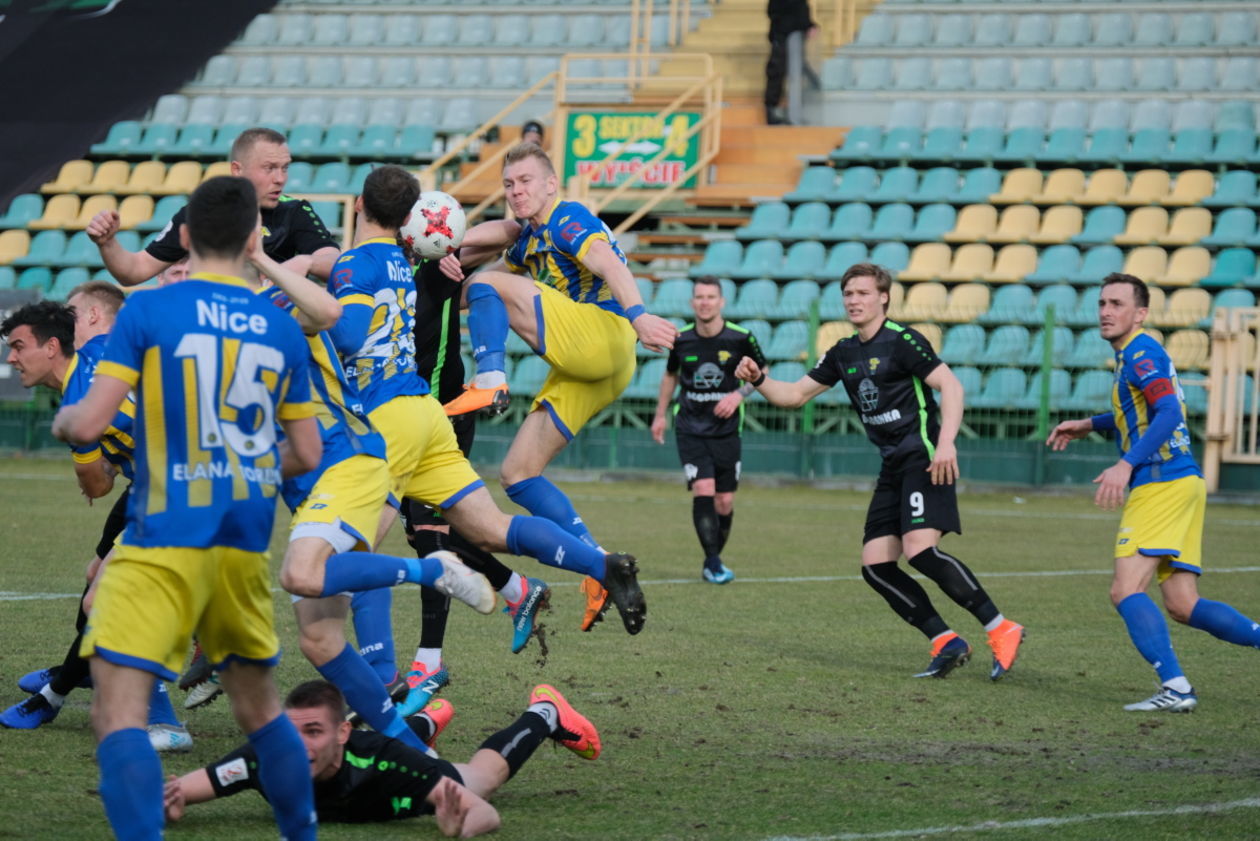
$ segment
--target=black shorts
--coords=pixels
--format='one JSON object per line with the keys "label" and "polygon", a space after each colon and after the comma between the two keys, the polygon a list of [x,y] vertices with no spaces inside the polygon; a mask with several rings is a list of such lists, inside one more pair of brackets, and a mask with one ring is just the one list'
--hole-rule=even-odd
{"label": "black shorts", "polygon": [[697,479],[715,479],[715,492],[722,493],[737,491],[740,474],[741,440],[738,434],[716,437],[705,437],[679,433],[676,437],[678,451],[689,490]]}
{"label": "black shorts", "polygon": [[[404,523],[405,532],[409,534],[417,528],[425,526],[444,526],[449,524],[438,510],[431,506],[405,498],[400,510]],[[470,412],[449,418],[454,429],[458,445],[466,458],[470,457],[471,448],[475,440],[476,422],[476,412]]]}
{"label": "black shorts", "polygon": [[96,557],[103,558],[110,552],[126,525],[126,511],[131,489],[129,485],[119,496],[112,507],[103,527],[100,540],[96,548]]}
{"label": "black shorts", "polygon": [[881,469],[867,514],[864,531],[863,543],[882,537],[891,536],[900,537],[910,531],[927,528],[936,529],[944,533],[953,532],[961,534],[955,484],[933,485],[927,468],[931,464],[925,452],[900,461],[894,466],[885,461]]}

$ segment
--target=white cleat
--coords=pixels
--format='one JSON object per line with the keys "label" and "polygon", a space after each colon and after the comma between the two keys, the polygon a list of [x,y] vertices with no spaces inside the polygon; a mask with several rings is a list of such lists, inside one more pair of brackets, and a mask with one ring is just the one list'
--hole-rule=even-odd
{"label": "white cleat", "polygon": [[1192,690],[1186,694],[1167,687],[1161,687],[1160,691],[1146,700],[1124,706],[1125,711],[1159,711],[1183,713],[1188,713],[1194,710],[1197,705],[1197,697]]}
{"label": "white cleat", "polygon": [[470,606],[479,613],[488,614],[493,612],[495,605],[495,592],[485,576],[467,567],[454,552],[439,550],[425,556],[440,561],[445,571],[433,585],[436,590]]}
{"label": "white cleat", "polygon": [[223,692],[217,674],[212,673],[210,678],[195,685],[190,688],[184,702],[184,709],[191,710],[209,704]]}
{"label": "white cleat", "polygon": [[190,751],[193,746],[193,739],[185,727],[181,725],[153,724],[146,727],[151,745],[158,752],[183,752]]}

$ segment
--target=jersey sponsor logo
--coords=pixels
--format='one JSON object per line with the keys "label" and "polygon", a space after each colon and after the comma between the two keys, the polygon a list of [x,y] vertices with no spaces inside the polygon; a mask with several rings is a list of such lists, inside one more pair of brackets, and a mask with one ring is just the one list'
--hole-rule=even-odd
{"label": "jersey sponsor logo", "polygon": [[874,374],[881,362],[881,359],[877,357],[873,357],[868,360],[868,369],[871,374]]}
{"label": "jersey sponsor logo", "polygon": [[[231,463],[224,461],[214,461],[191,464],[179,463],[172,465],[171,480],[179,482],[203,479],[234,478],[235,472]],[[246,465],[238,465],[240,477],[249,482],[267,485],[279,485],[282,480],[279,468],[263,468]]]}
{"label": "jersey sponsor logo", "polygon": [[715,389],[720,387],[724,376],[722,369],[717,365],[711,362],[705,362],[698,367],[693,377],[693,384],[696,388],[705,389]]}
{"label": "jersey sponsor logo", "polygon": [[334,272],[329,284],[331,292],[335,294],[339,293],[352,283],[353,276],[353,270],[347,267]]}
{"label": "jersey sponsor logo", "polygon": [[874,425],[881,425],[894,422],[900,420],[902,416],[898,408],[876,415],[861,414],[862,423]]}
{"label": "jersey sponsor logo", "polygon": [[264,239],[265,239],[273,235],[271,231],[266,225],[261,225],[260,229]]}
{"label": "jersey sponsor logo", "polygon": [[863,412],[873,412],[878,405],[879,395],[879,390],[868,376],[862,380],[859,385],[859,396],[860,406]]}
{"label": "jersey sponsor logo", "polygon": [[225,788],[249,779],[249,770],[245,758],[239,757],[214,768],[216,777],[221,786]]}
{"label": "jersey sponsor logo", "polygon": [[1156,372],[1156,366],[1154,360],[1147,358],[1134,363],[1134,370],[1140,378],[1152,375]]}
{"label": "jersey sponsor logo", "polygon": [[560,232],[560,236],[567,242],[571,243],[580,235],[584,232],[585,228],[579,221],[573,221],[564,225]]}
{"label": "jersey sponsor logo", "polygon": [[727,394],[719,392],[693,392],[689,391],[684,394],[688,400],[692,402],[704,403],[709,402],[720,402]]}
{"label": "jersey sponsor logo", "polygon": [[224,303],[197,299],[196,304],[197,325],[203,327],[208,326],[217,330],[238,333],[252,332],[257,335],[266,335],[268,326],[267,319],[260,313],[245,313],[229,310]]}
{"label": "jersey sponsor logo", "polygon": [[723,365],[731,358],[732,354],[727,350],[720,350],[718,353],[719,364]]}

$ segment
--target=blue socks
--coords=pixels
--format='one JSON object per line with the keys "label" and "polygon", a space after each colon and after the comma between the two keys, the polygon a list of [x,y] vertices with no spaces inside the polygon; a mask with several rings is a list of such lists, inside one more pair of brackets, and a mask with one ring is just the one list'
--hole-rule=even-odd
{"label": "blue socks", "polygon": [[360,653],[377,674],[384,685],[393,681],[397,673],[395,649],[391,620],[392,592],[388,587],[354,593],[351,602],[356,639]]}
{"label": "blue socks", "polygon": [[1191,613],[1188,623],[1191,627],[1208,632],[1215,637],[1237,645],[1260,648],[1260,625],[1250,619],[1228,604],[1200,597]]}
{"label": "blue socks", "polygon": [[[146,731],[137,727],[115,731],[104,738],[97,747],[97,759],[100,770],[99,792],[111,827],[118,841],[161,841],[164,824],[164,784],[160,759],[151,745]],[[303,749],[303,775],[309,780],[310,774]]]}
{"label": "blue socks", "polygon": [[510,499],[537,517],[541,517],[558,525],[565,531],[593,547],[599,546],[567,497],[560,489],[543,476],[535,476],[510,485],[505,490]]}
{"label": "blue socks", "polygon": [[604,553],[566,532],[548,519],[518,515],[511,518],[505,542],[509,551],[515,554],[532,556],[544,564],[576,572],[603,581],[606,570]]}
{"label": "blue socks", "polygon": [[163,724],[176,726],[180,725],[164,682],[159,679],[155,679],[154,686],[150,701],[148,715],[148,724]]}
{"label": "blue socks", "polygon": [[282,713],[270,722],[249,735],[248,740],[258,756],[259,783],[271,806],[284,841],[314,841],[317,836],[317,824],[311,775],[305,747],[296,729],[288,717]]}
{"label": "blue socks", "polygon": [[467,292],[468,316],[467,320],[471,345],[479,374],[489,371],[505,371],[505,348],[509,326],[509,319],[506,307],[496,289],[488,283],[474,282],[469,285]]}
{"label": "blue socks", "polygon": [[1122,600],[1116,607],[1125,623],[1131,638],[1138,651],[1155,669],[1162,683],[1184,676],[1172,647],[1167,623],[1159,609],[1151,598],[1144,593],[1135,593]]}
{"label": "blue socks", "polygon": [[345,591],[357,592],[395,586],[405,581],[430,587],[443,573],[443,567],[439,561],[429,558],[401,558],[364,552],[346,552],[331,556],[325,564],[324,586],[320,597],[329,597]]}
{"label": "blue socks", "polygon": [[[376,673],[348,642],[343,651],[332,660],[316,668],[322,676],[341,690],[348,704],[374,729],[386,735],[397,739],[423,752],[427,752],[426,746],[410,729],[398,713]],[[305,772],[309,778],[309,768]]]}

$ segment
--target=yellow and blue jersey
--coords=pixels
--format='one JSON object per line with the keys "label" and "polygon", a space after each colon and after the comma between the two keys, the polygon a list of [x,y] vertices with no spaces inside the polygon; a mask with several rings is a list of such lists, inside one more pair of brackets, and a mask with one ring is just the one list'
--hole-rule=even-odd
{"label": "yellow and blue jersey", "polygon": [[346,376],[358,389],[367,413],[399,396],[429,394],[429,385],[417,372],[414,337],[416,292],[412,270],[401,249],[392,238],[370,239],[344,253],[333,267],[328,289],[343,304],[343,316],[329,332],[344,364]]}
{"label": "yellow and blue jersey", "polygon": [[1117,444],[1122,457],[1129,453],[1149,428],[1155,404],[1162,399],[1175,399],[1181,417],[1168,439],[1160,443],[1150,455],[1134,466],[1130,487],[1186,477],[1202,475],[1192,453],[1189,433],[1185,421],[1185,402],[1175,369],[1166,351],[1153,337],[1140,330],[1134,332],[1116,352],[1115,376],[1112,393],[1112,412],[1117,434]]}
{"label": "yellow and blue jersey", "polygon": [[297,322],[257,295],[239,278],[205,273],[193,275],[187,281],[134,296],[122,307],[96,373],[121,379],[134,389],[136,404],[135,443],[136,471],[123,542],[138,547],[226,547],[254,553],[267,550],[275,514],[275,497],[282,479],[275,421],[312,417],[307,345]]}
{"label": "yellow and blue jersey", "polygon": [[505,263],[513,271],[526,273],[538,282],[550,286],[578,303],[592,303],[617,314],[624,314],[606,281],[584,265],[583,259],[592,245],[598,241],[606,242],[623,264],[627,261],[607,226],[581,203],[557,200],[542,225],[536,227],[527,221],[515,243],[506,254]]}
{"label": "yellow and blue jersey", "polygon": [[[309,351],[311,396],[316,418],[320,425],[323,453],[319,467],[305,474],[285,480],[281,489],[284,501],[292,511],[298,507],[327,468],[355,455],[363,454],[385,459],[386,447],[383,437],[373,429],[368,419],[356,387],[347,380],[332,340],[327,331],[305,335]],[[259,293],[267,300],[291,315],[296,309],[292,301],[279,287],[271,286]]]}
{"label": "yellow and blue jersey", "polygon": [[[82,446],[70,445],[76,463],[90,463],[101,457],[107,459],[128,479],[134,479],[134,440],[132,435],[134,423],[135,405],[129,395],[98,442]],[[107,342],[108,334],[102,334],[89,339],[75,354],[66,373],[62,388],[62,405],[67,406],[78,402],[86,395]]]}

